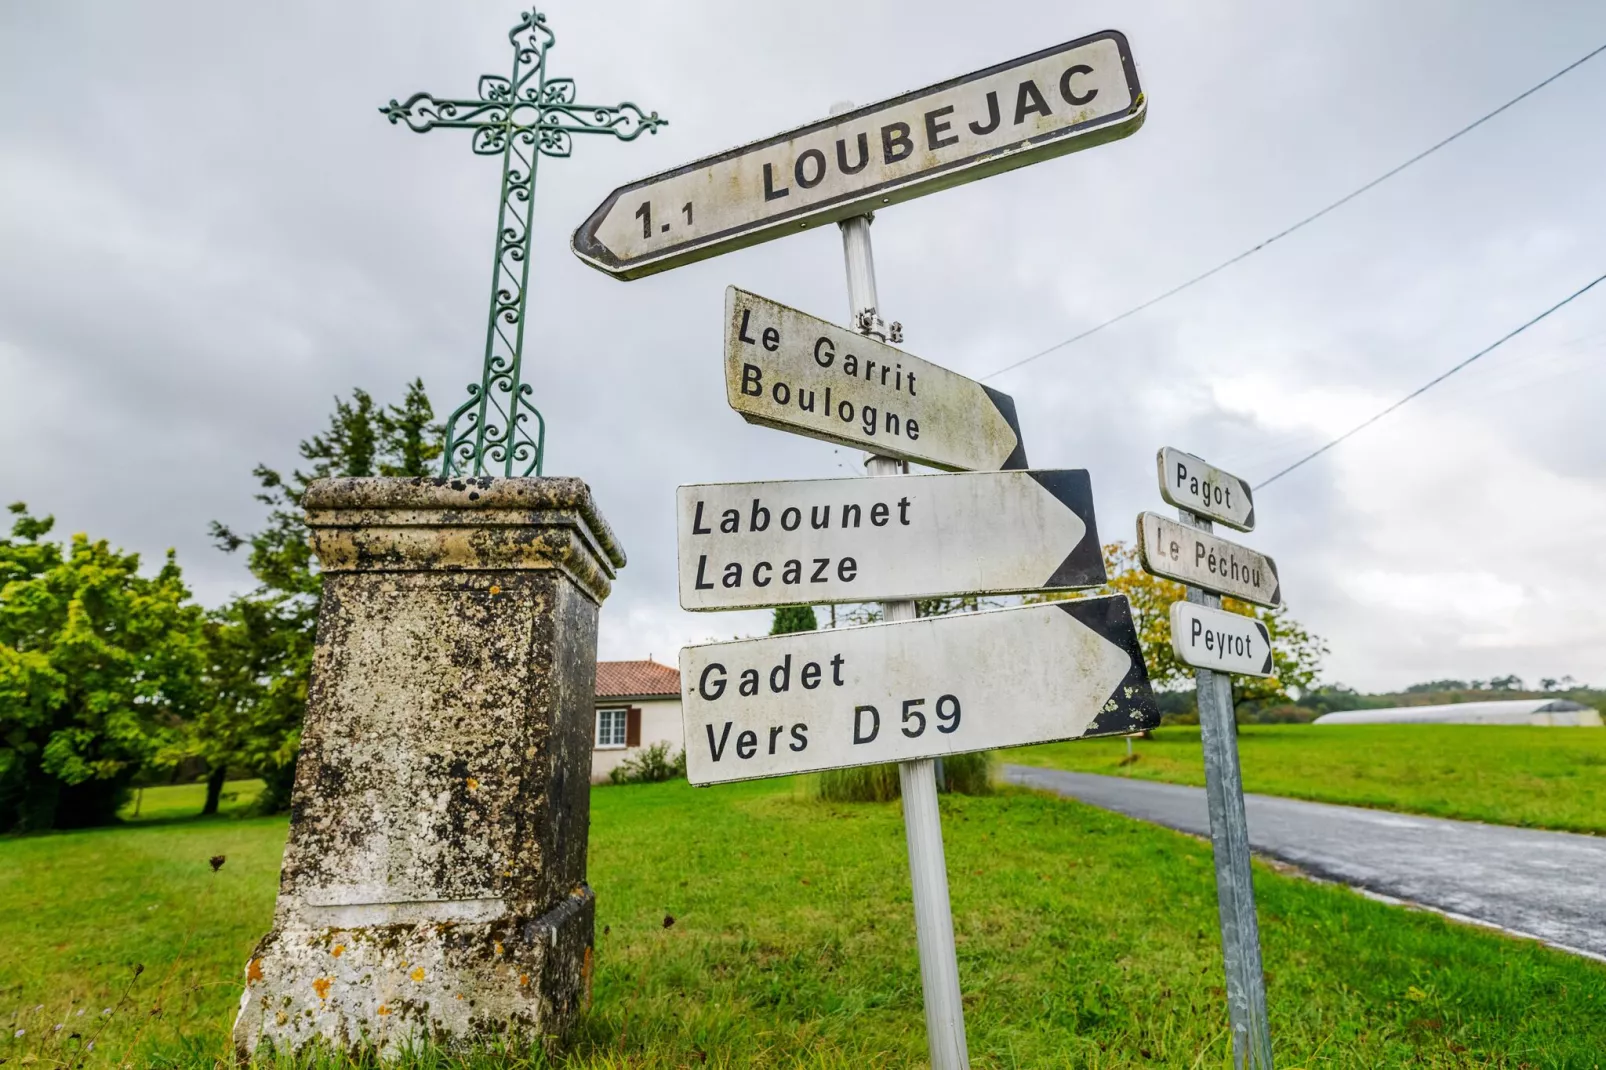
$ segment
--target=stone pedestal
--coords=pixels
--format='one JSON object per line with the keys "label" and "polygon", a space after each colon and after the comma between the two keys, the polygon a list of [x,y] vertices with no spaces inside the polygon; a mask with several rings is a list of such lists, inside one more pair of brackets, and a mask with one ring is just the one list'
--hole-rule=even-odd
{"label": "stone pedestal", "polygon": [[364,478],[315,482],[303,500],[323,576],[323,598],[288,839],[273,927],[251,956],[233,1041],[242,1060],[267,1043],[283,1052],[315,1044],[393,1054],[422,1040],[455,1045],[499,1035],[530,1042],[563,1034],[589,998],[594,912],[586,870],[597,612],[624,557],[581,480],[561,478],[404,479]]}

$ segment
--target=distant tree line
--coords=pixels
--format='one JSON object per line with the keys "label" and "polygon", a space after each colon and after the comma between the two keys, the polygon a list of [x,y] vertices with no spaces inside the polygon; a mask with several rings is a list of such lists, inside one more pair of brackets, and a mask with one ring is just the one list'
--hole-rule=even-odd
{"label": "distant tree line", "polygon": [[312,480],[332,476],[433,475],[442,436],[422,382],[415,379],[398,405],[379,406],[365,390],[337,400],[326,431],[299,444],[306,469],[283,473],[262,464],[253,471],[268,518],[260,531],[243,533],[214,522],[212,537],[227,552],[245,551],[255,588],[210,611],[193,601],[172,550],[154,576],[141,575],[139,557],[78,533],[64,543],[52,540],[54,520],[13,503],[10,536],[0,538],[0,832],[109,824],[136,784],[184,776],[206,776],[205,812],[215,812],[228,775],[258,776],[266,785],[258,806],[269,812],[287,808],[301,733],[321,586],[299,503]]}

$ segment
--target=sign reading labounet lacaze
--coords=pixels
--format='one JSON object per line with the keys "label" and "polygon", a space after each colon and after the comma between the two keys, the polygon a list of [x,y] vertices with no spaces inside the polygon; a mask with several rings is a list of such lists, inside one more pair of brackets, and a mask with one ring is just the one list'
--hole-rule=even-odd
{"label": "sign reading labounet lacaze", "polygon": [[1159,451],[1157,461],[1161,496],[1170,504],[1245,532],[1254,530],[1255,517],[1251,488],[1246,481],[1214,467],[1197,457],[1166,446]]}
{"label": "sign reading labounet lacaze", "polygon": [[1153,727],[1160,720],[1125,596],[1112,596],[837,630],[833,629],[683,648],[680,657],[688,780],[698,785],[930,757],[1096,735],[1129,733]]}
{"label": "sign reading labounet lacaze", "polygon": [[1130,135],[1144,122],[1145,102],[1127,41],[1118,31],[1105,31],[755,142],[619,188],[575,231],[571,247],[582,260],[618,278],[637,278],[984,177]]}
{"label": "sign reading labounet lacaze", "polygon": [[1279,579],[1274,561],[1268,556],[1151,512],[1143,512],[1138,519],[1138,538],[1141,562],[1146,571],[1206,590],[1266,606],[1277,606],[1281,600]]}
{"label": "sign reading labounet lacaze", "polygon": [[1003,593],[1099,586],[1107,580],[1095,522],[1089,474],[1084,470],[1035,470],[910,476],[901,479],[861,478],[681,486],[677,496],[680,601],[687,610],[716,610],[786,605],[909,599],[978,592]]}
{"label": "sign reading labounet lacaze", "polygon": [[1024,469],[1027,462],[1012,397],[876,340],[735,287],[726,288],[725,372],[729,405],[749,422],[949,470]]}
{"label": "sign reading labounet lacaze", "polygon": [[1266,625],[1254,618],[1185,602],[1174,602],[1170,609],[1171,638],[1173,651],[1179,659],[1190,666],[1234,674],[1265,677],[1274,675],[1271,640]]}

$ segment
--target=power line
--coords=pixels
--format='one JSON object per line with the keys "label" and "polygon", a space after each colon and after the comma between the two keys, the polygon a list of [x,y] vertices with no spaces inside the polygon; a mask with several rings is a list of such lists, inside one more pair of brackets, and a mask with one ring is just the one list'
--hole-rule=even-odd
{"label": "power line", "polygon": [[1319,456],[1382,418],[1525,331],[1576,299],[1606,279],[1606,275],[1601,275],[1583,287],[1454,366],[1360,424],[1254,486],[1257,491]]}
{"label": "power line", "polygon": [[1604,44],[1585,55],[1438,142],[1313,213],[1234,256],[1164,292],[1043,350],[980,377],[981,381],[989,380],[1084,339],[1181,292],[1241,261],[1324,216],[1445,147],[1606,50]]}

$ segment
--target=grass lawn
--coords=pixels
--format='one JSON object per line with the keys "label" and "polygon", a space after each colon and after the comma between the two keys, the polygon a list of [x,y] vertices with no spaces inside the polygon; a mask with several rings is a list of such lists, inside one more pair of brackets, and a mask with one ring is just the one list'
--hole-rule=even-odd
{"label": "grass lawn", "polygon": [[[1357,726],[1241,725],[1239,747],[1246,791],[1502,824],[1606,834],[1606,730],[1516,726],[1431,725],[1361,725]],[[1158,728],[1152,740],[1133,739],[1134,760],[1127,762],[1124,738],[1057,744],[1000,752],[1008,762],[1203,786],[1205,780],[1198,727]]]}
{"label": "grass lawn", "polygon": [[[576,1068],[771,1067],[891,1068],[923,1065],[925,1045],[903,834],[898,804],[842,805],[810,801],[792,781],[695,789],[680,783],[595,790],[590,878],[599,895],[596,1005],[563,1065]],[[1223,1067],[1227,1052],[1209,847],[1195,840],[1074,803],[1022,793],[942,800],[972,1062],[979,1067]],[[219,818],[0,841],[0,1060],[45,1067],[95,1038],[90,1065],[211,1067],[224,1050],[245,956],[269,924],[284,821]],[[1600,1067],[1606,1046],[1606,967],[1256,866],[1272,1025],[1279,1067]],[[216,874],[206,860],[217,853],[228,859]]]}

